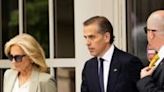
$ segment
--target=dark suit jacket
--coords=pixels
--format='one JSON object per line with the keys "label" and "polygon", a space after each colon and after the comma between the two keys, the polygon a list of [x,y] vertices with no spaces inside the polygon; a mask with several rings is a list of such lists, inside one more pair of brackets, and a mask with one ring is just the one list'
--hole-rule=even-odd
{"label": "dark suit jacket", "polygon": [[[108,79],[107,90],[107,92],[138,92],[136,85],[136,82],[139,80],[140,76],[140,72],[141,68],[143,68],[141,61],[136,57],[120,50],[115,47],[111,62]],[[82,73],[82,79],[81,92],[100,92],[100,87],[98,75],[98,62],[96,57],[94,57],[86,62]]]}
{"label": "dark suit jacket", "polygon": [[164,58],[162,61],[158,66],[155,71],[154,71],[152,76],[148,76],[142,79],[137,82],[137,86],[140,92],[164,92]]}

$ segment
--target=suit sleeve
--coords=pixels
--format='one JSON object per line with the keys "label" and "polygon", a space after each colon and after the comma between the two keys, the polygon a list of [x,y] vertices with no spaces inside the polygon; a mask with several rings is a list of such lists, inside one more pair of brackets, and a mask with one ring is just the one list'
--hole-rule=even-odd
{"label": "suit sleeve", "polygon": [[[163,84],[162,88],[156,85],[155,84],[151,76],[146,76],[148,77],[144,77],[144,78],[139,80],[137,83],[137,88],[138,88],[140,92],[164,92],[164,86]],[[164,81],[163,80],[163,82],[164,82]]]}
{"label": "suit sleeve", "polygon": [[82,73],[82,81],[81,88],[81,92],[89,92],[87,84],[86,73],[86,65],[85,63]]}
{"label": "suit sleeve", "polygon": [[[138,90],[136,86],[137,81],[140,79],[140,72],[143,67],[143,65],[141,61],[139,61],[141,60],[136,57],[133,57],[130,62],[131,69],[130,67],[129,70],[129,71],[131,75],[130,78],[131,82],[134,83],[134,84],[130,85],[133,87],[130,88],[134,88],[130,90],[133,90],[133,92],[138,92]],[[133,85],[135,86],[133,86],[131,85]]]}
{"label": "suit sleeve", "polygon": [[123,72],[124,70],[125,75],[121,77],[125,78],[124,81],[125,79],[125,84],[122,84],[123,87],[121,87],[122,92],[138,92],[138,90],[136,86],[136,84],[140,77],[140,71],[143,67],[142,62],[136,57],[131,57],[128,62],[124,65]]}
{"label": "suit sleeve", "polygon": [[143,65],[141,61],[139,61],[141,60],[136,57],[133,57],[130,61],[129,65],[128,66],[130,67],[128,71],[129,71],[130,75],[131,73],[130,79],[136,83],[140,78],[140,72],[143,67]]}
{"label": "suit sleeve", "polygon": [[6,80],[8,75],[8,71],[7,70],[4,74],[3,85],[3,92],[6,92]]}
{"label": "suit sleeve", "polygon": [[45,81],[41,81],[40,83],[40,87],[41,91],[39,92],[57,92],[56,84],[54,79],[51,77],[52,78],[47,78],[49,79]]}

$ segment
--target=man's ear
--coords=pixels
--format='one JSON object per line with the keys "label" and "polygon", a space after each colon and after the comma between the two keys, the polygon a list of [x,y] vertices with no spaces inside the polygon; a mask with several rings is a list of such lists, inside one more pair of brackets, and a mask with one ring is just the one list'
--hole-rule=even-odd
{"label": "man's ear", "polygon": [[110,42],[110,33],[108,32],[107,31],[104,35],[105,40],[106,42]]}

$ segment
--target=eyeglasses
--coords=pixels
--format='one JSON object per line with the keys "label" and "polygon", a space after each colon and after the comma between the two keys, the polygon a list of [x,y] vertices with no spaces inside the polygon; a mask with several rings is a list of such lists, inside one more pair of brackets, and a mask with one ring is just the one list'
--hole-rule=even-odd
{"label": "eyeglasses", "polygon": [[158,30],[149,29],[146,27],[144,27],[144,32],[147,34],[148,31],[153,31],[154,32]]}
{"label": "eyeglasses", "polygon": [[27,56],[25,55],[18,55],[12,56],[14,55],[9,55],[8,57],[10,60],[11,62],[13,59],[17,62],[21,62],[24,56]]}

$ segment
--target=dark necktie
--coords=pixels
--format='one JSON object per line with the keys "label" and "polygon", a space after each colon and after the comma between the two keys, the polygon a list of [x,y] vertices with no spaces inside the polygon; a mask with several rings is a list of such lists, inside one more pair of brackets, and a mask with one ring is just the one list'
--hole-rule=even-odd
{"label": "dark necktie", "polygon": [[100,84],[101,92],[104,92],[104,82],[103,69],[103,65],[104,59],[101,58],[99,59],[100,61],[99,74],[99,80]]}

